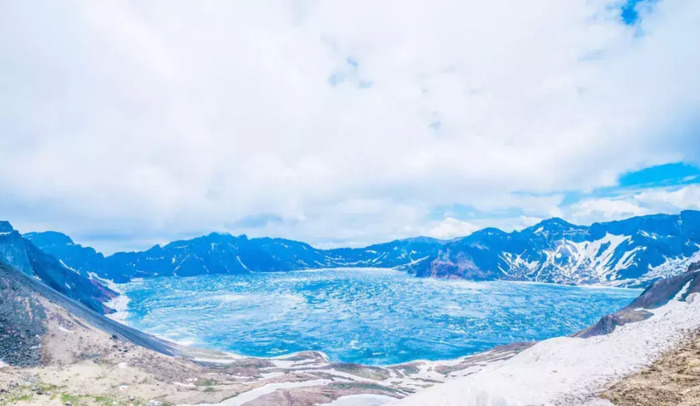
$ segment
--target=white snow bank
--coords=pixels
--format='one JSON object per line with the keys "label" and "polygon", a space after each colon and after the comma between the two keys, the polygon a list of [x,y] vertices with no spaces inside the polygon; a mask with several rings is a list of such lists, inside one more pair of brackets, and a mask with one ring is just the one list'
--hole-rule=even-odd
{"label": "white snow bank", "polygon": [[387,404],[395,400],[395,398],[383,395],[365,394],[361,394],[357,395],[351,395],[343,396],[330,403],[325,404],[320,406],[378,406]]}
{"label": "white snow bank", "polygon": [[115,312],[107,315],[106,316],[114,320],[124,324],[128,316],[128,304],[130,300],[124,291],[122,284],[118,284],[111,280],[105,279],[100,277],[92,272],[88,273],[90,279],[95,279],[111,290],[119,294],[118,296],[104,303],[104,305],[115,310]]}
{"label": "white snow bank", "polygon": [[115,310],[115,312],[105,316],[124,324],[129,314],[127,308],[128,310],[128,304],[130,300],[124,293],[120,293],[120,295],[116,297],[105,303],[105,306],[109,307]]}
{"label": "white snow bank", "polygon": [[70,334],[74,333],[74,331],[67,329],[64,327],[59,325],[58,328],[61,331],[67,333],[72,333]]}
{"label": "white snow bank", "polygon": [[193,361],[197,362],[217,364],[221,364],[225,365],[234,363],[237,359],[243,358],[232,354],[227,354],[228,358],[212,358],[198,357],[193,359]]}
{"label": "white snow bank", "polygon": [[318,379],[320,380],[316,380],[297,382],[272,383],[249,391],[228,399],[216,404],[199,404],[196,406],[240,406],[248,402],[250,402],[263,396],[274,392],[279,389],[297,388],[304,387],[325,385],[331,382],[330,380]]}
{"label": "white snow bank", "polygon": [[666,305],[653,311],[654,315],[646,320],[618,327],[609,335],[586,338],[561,337],[543,341],[504,362],[488,366],[475,374],[453,380],[432,387],[396,402],[400,405],[418,405],[439,404],[443,406],[495,405],[508,406],[563,403],[572,404],[590,403],[606,384],[617,380],[650,364],[664,353],[679,345],[683,338],[700,326],[700,302],[698,294],[692,294],[687,302],[671,301]]}
{"label": "white snow bank", "polygon": [[0,361],[0,368],[3,368],[9,366],[7,363],[5,363],[1,358]]}

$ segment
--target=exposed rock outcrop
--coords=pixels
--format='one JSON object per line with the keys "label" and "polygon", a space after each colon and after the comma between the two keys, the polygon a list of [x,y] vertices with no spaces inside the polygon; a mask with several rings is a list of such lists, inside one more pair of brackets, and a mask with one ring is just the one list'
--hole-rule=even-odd
{"label": "exposed rock outcrop", "polygon": [[685,273],[672,277],[660,280],[645,289],[643,293],[627,306],[614,314],[604,316],[599,322],[575,335],[579,337],[588,337],[610,333],[618,326],[647,319],[653,315],[647,310],[659,308],[675,298],[684,301],[691,293],[700,293],[700,261],[690,265]]}
{"label": "exposed rock outcrop", "polygon": [[27,276],[41,280],[44,284],[102,314],[109,313],[113,310],[103,304],[118,295],[118,294],[96,280],[81,274],[69,268],[54,257],[45,253],[31,242],[25,239],[7,222],[0,222],[0,263],[4,263],[20,271]]}

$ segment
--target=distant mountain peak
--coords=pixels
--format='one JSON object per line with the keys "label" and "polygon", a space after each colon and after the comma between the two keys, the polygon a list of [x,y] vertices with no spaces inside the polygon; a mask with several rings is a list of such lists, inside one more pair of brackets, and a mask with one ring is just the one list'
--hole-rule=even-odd
{"label": "distant mountain peak", "polygon": [[45,232],[33,232],[25,234],[24,237],[34,242],[38,245],[59,244],[67,244],[71,245],[75,243],[69,236],[63,233],[55,231],[47,231]]}
{"label": "distant mountain peak", "polygon": [[0,233],[6,233],[10,232],[15,231],[10,222],[6,221],[0,221]]}
{"label": "distant mountain peak", "polygon": [[583,227],[571,223],[561,218],[557,217],[552,218],[541,221],[535,225],[527,228],[526,230],[532,230],[535,232],[540,229],[547,230],[552,230],[575,229]]}
{"label": "distant mountain peak", "polygon": [[484,236],[502,236],[508,234],[508,233],[498,228],[492,227],[488,227],[476,231],[464,238],[468,238],[472,239]]}

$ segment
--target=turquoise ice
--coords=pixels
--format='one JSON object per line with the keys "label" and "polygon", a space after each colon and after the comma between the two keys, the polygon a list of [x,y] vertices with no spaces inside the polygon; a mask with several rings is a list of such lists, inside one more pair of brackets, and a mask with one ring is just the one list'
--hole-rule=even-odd
{"label": "turquoise ice", "polygon": [[545,284],[506,282],[473,282],[416,278],[397,271],[372,269],[352,269],[273,273],[260,273],[245,275],[153,278],[122,285],[130,300],[126,322],[132,326],[178,342],[245,355],[270,357],[306,350],[322,351],[335,361],[380,365],[394,364],[419,359],[449,359],[490,349],[498,345],[571,334],[593,323],[602,316],[620,309],[641,292],[633,289],[591,288]]}

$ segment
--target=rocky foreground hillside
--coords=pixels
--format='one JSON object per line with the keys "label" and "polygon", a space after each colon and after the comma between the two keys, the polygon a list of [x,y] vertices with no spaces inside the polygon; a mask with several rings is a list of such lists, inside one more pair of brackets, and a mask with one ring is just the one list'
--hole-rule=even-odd
{"label": "rocky foreground hillside", "polygon": [[644,287],[651,282],[677,274],[691,263],[700,260],[700,211],[685,211],[677,215],[657,215],[634,217],[626,220],[582,226],[571,224],[560,219],[550,219],[523,230],[509,233],[493,228],[484,229],[465,237],[449,241],[442,241],[424,237],[393,241],[361,248],[317,249],[305,243],[281,239],[236,237],[229,234],[214,233],[194,239],[174,242],[139,252],[118,253],[106,257],[93,249],[76,244],[66,235],[55,232],[25,234],[27,239],[85,276],[93,273],[101,277],[121,282],[137,277],[198,275],[285,271],[334,267],[385,267],[401,269],[421,277],[460,278],[471,280],[510,280],[547,282],[569,284],[601,284],[617,286]]}

